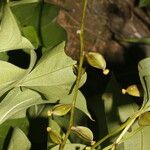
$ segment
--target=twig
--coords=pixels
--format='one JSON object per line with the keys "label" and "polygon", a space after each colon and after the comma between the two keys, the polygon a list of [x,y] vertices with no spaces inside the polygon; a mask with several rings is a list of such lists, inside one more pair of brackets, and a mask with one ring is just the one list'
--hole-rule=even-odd
{"label": "twig", "polygon": [[81,23],[80,30],[80,35],[79,33],[80,39],[80,57],[78,69],[78,74],[76,79],[76,83],[74,89],[74,95],[72,105],[71,114],[70,118],[69,125],[68,129],[63,141],[60,145],[59,150],[63,150],[65,146],[67,140],[69,136],[71,131],[71,127],[73,126],[74,121],[74,117],[75,109],[76,101],[78,93],[78,90],[79,88],[82,75],[82,68],[84,57],[84,22],[86,14],[87,5],[87,1],[89,0],[83,0],[83,10]]}
{"label": "twig", "polygon": [[97,142],[91,147],[91,150],[92,150],[98,146],[105,141],[111,137],[112,137],[119,133],[120,132],[128,125],[129,121],[130,120],[127,121],[123,124],[116,130],[115,130],[111,133],[107,135]]}

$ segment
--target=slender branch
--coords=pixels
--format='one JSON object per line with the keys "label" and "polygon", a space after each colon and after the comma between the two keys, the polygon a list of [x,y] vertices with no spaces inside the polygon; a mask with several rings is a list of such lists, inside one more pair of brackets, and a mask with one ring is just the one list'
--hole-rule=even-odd
{"label": "slender branch", "polygon": [[86,13],[87,5],[88,0],[83,0],[83,8],[82,17],[80,29],[80,35],[79,33],[80,39],[80,57],[78,69],[78,74],[76,79],[76,83],[74,89],[74,93],[72,105],[71,114],[70,118],[69,125],[68,129],[63,141],[60,145],[59,150],[63,150],[65,146],[67,140],[69,136],[71,131],[71,127],[72,127],[74,123],[74,119],[75,109],[76,101],[78,93],[78,90],[79,88],[82,75],[82,68],[84,57],[84,25]]}
{"label": "slender branch", "polygon": [[111,133],[107,135],[97,142],[91,147],[91,150],[92,150],[108,139],[113,136],[114,136],[120,132],[121,131],[122,131],[118,138],[117,139],[113,145],[112,143],[112,149],[110,150],[113,150],[118,143],[120,143],[120,142],[125,134],[128,130],[133,124],[139,115],[140,116],[142,113],[142,111],[139,111],[134,114],[133,115],[133,116],[128,119],[124,124],[122,124],[120,128]]}
{"label": "slender branch", "polygon": [[[141,130],[143,129],[143,127],[139,127],[133,131],[131,131],[133,132],[128,134],[130,135],[128,135],[121,140],[118,144],[120,144],[124,142],[136,134]],[[113,144],[111,144],[106,147],[102,149],[104,150],[110,150],[113,146]]]}
{"label": "slender branch", "polygon": [[128,124],[130,120],[127,121],[123,124],[117,129],[115,130],[111,133],[107,135],[97,142],[91,147],[91,150],[92,150],[108,139],[111,137],[115,136],[117,134],[123,130]]}
{"label": "slender branch", "polygon": [[135,113],[129,120],[129,122],[122,132],[114,143],[111,149],[111,150],[115,150],[117,144],[118,145],[122,139],[129,129],[134,123],[137,118],[141,115],[142,111],[139,111]]}

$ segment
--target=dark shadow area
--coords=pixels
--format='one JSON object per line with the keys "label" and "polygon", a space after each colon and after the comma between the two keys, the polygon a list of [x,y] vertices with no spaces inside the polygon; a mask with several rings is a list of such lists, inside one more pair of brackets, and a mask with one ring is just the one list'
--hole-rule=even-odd
{"label": "dark shadow area", "polygon": [[25,69],[28,68],[30,61],[30,55],[21,50],[12,50],[14,51],[9,51],[8,54],[9,58],[9,62],[17,66]]}
{"label": "dark shadow area", "polygon": [[34,119],[29,119],[30,124],[28,137],[32,144],[31,150],[47,150],[47,133],[46,129],[48,124],[48,119],[42,118],[34,118],[36,119],[32,118]]}
{"label": "dark shadow area", "polygon": [[[105,114],[103,101],[101,100],[101,96],[105,89],[110,77],[110,75],[106,76],[103,75],[101,70],[93,68],[94,67],[88,66],[87,67],[86,71],[87,73],[87,80],[83,87],[81,89],[87,101],[87,106],[92,117],[95,121],[92,122],[91,120],[89,123],[89,128],[91,128],[93,132],[95,138],[97,138],[94,140],[97,140],[103,137],[108,133],[107,130]],[[105,146],[105,143],[104,144]]]}
{"label": "dark shadow area", "polygon": [[146,57],[146,55],[144,49],[141,45],[137,44],[133,44],[129,46],[131,47],[125,49],[124,52],[124,62],[120,63],[108,63],[108,68],[113,71],[117,80],[122,87],[126,87],[130,85],[131,84],[140,83],[138,71],[138,62],[142,59]]}
{"label": "dark shadow area", "polygon": [[[27,52],[26,54],[23,50],[14,50],[12,51],[8,51],[9,60],[8,61],[13,64],[19,67],[26,69],[29,67],[30,61],[30,56]],[[37,61],[41,58],[42,54],[40,46],[37,50],[35,50],[37,58]]]}
{"label": "dark shadow area", "polygon": [[[102,95],[104,92],[108,92],[113,93],[113,100],[115,101],[115,105],[113,106],[111,116],[109,119],[112,122],[116,120],[117,122],[119,119],[117,108],[118,106],[131,104],[132,102],[136,102],[140,105],[142,101],[139,101],[139,98],[134,98],[127,95],[122,95],[121,90],[121,88],[125,88],[130,85],[140,83],[138,71],[138,66],[137,68],[138,63],[141,59],[145,58],[145,53],[143,48],[137,44],[133,44],[127,49],[125,49],[124,56],[124,62],[121,63],[116,61],[116,63],[108,62],[107,66],[110,70],[110,74],[106,76],[102,74],[101,70],[97,69],[94,68],[88,65],[86,70],[87,74],[87,80],[83,87],[81,89],[85,97],[86,97],[88,109],[92,116],[95,121],[96,122],[90,122],[89,124],[89,128],[91,128],[97,141],[103,137],[108,134],[107,126],[106,121],[106,116],[104,108],[104,102],[102,99]],[[106,91],[106,87],[111,78],[112,74],[114,75],[117,81],[117,84],[121,87],[118,87],[120,91],[116,91],[115,87],[109,87],[111,88]],[[102,147],[104,146],[104,147],[109,143],[104,143],[103,142]],[[122,100],[121,102],[120,100],[120,96]],[[129,101],[125,100],[129,99]],[[115,82],[114,85],[116,84]]]}

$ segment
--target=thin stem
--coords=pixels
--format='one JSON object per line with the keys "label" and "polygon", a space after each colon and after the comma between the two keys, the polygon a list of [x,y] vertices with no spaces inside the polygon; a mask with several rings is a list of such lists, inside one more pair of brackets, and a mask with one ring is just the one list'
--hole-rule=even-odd
{"label": "thin stem", "polygon": [[129,122],[129,120],[127,121],[123,124],[116,130],[109,134],[104,137],[92,146],[91,149],[92,150],[98,146],[105,141],[111,137],[116,135],[117,134],[125,128]]}
{"label": "thin stem", "polygon": [[82,68],[84,57],[84,23],[86,14],[87,2],[89,0],[83,0],[83,8],[82,17],[80,29],[80,35],[79,33],[80,39],[80,56],[78,70],[78,74],[76,79],[76,83],[74,89],[74,93],[72,105],[71,114],[70,118],[69,125],[68,129],[63,141],[60,145],[59,150],[63,150],[65,146],[67,140],[69,136],[71,131],[71,127],[72,127],[74,123],[74,119],[75,109],[76,101],[78,93],[78,90],[79,88],[82,75]]}
{"label": "thin stem", "polygon": [[[133,136],[142,129],[143,129],[143,127],[139,127],[136,129],[131,133],[122,139],[118,144],[120,144],[124,142]],[[110,150],[113,146],[113,144],[112,144],[108,146],[104,148],[102,149],[104,150]]]}
{"label": "thin stem", "polygon": [[127,125],[117,139],[114,143],[111,149],[111,150],[115,150],[116,145],[118,145],[126,133],[133,124],[137,118],[138,117],[141,115],[141,111],[138,112],[134,114],[136,115],[132,115],[134,116],[130,118],[129,121],[128,125]]}
{"label": "thin stem", "polygon": [[138,116],[141,116],[139,115],[143,112],[141,111],[136,112],[132,117],[131,117],[123,124],[122,124],[120,128],[109,134],[104,137],[92,146],[91,149],[92,150],[98,146],[109,138],[115,135],[121,131],[123,132],[119,135],[119,136],[114,144],[112,144],[113,146],[112,145],[112,150],[114,149],[117,144],[118,144],[125,134],[135,121],[136,120]]}

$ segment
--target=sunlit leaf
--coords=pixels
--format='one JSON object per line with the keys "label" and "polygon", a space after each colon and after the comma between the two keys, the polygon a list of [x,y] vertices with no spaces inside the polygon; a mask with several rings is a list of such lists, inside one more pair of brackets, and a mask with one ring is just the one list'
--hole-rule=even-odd
{"label": "sunlit leaf", "polygon": [[10,91],[0,104],[0,124],[1,124],[6,120],[8,119],[15,114],[20,111],[25,110],[31,106],[39,104],[46,103],[45,101],[41,100],[41,96],[37,93],[31,90],[20,91],[20,89],[18,88],[15,89]]}
{"label": "sunlit leaf", "polygon": [[[92,119],[92,118],[88,111],[85,97],[83,95],[79,90],[78,93],[78,94],[76,102],[76,108],[77,108],[83,112]],[[74,93],[71,94],[62,99],[60,99],[60,103],[67,104],[71,104],[72,102]]]}
{"label": "sunlit leaf", "polygon": [[6,5],[4,9],[4,16],[2,20],[0,34],[0,52],[5,51],[16,49],[27,49],[25,48],[33,49],[33,47],[31,43],[25,38],[23,37],[22,36],[16,21],[8,5]]}
{"label": "sunlit leaf", "polygon": [[24,75],[26,71],[26,70],[20,68],[14,65],[4,61],[0,61],[0,69],[1,67],[0,72],[0,95],[1,95],[11,88],[12,88],[15,83],[24,76]]}
{"label": "sunlit leaf", "polygon": [[40,92],[41,93],[49,100],[57,100],[68,95],[71,88],[76,78],[74,74],[73,73],[72,67],[76,62],[74,61],[64,53],[64,42],[56,47],[51,51],[47,53],[41,58],[33,71],[29,74],[27,76],[20,84],[20,86],[22,86],[30,88]]}

